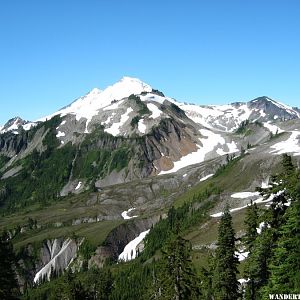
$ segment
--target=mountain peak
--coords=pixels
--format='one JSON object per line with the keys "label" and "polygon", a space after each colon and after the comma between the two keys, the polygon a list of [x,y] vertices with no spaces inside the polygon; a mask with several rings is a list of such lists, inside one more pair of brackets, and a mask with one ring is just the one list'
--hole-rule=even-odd
{"label": "mountain peak", "polygon": [[98,88],[93,88],[88,94],[92,95],[96,95],[101,93],[103,91]]}

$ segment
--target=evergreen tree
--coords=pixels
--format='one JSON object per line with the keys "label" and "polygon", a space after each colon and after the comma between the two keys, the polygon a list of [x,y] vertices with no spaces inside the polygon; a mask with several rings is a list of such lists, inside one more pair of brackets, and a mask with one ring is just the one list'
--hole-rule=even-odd
{"label": "evergreen tree", "polygon": [[[255,245],[255,241],[258,235],[257,231],[258,223],[258,209],[256,204],[251,201],[251,205],[247,207],[245,221],[245,227],[246,233],[243,239],[245,248],[245,251],[249,252],[250,256],[252,253]],[[245,291],[246,297],[246,299],[253,300],[255,299],[255,279],[251,271],[251,265],[249,265],[247,260],[245,268],[245,275],[248,280]]]}
{"label": "evergreen tree", "polygon": [[259,226],[258,219],[258,208],[256,204],[251,201],[251,205],[247,207],[246,211],[245,222],[245,227],[246,233],[244,239],[245,250],[251,252],[254,245],[255,239],[258,237],[257,228]]}
{"label": "evergreen tree", "polygon": [[235,234],[234,230],[232,226],[232,218],[230,214],[228,204],[225,208],[225,210],[220,222],[218,230],[218,237],[216,253],[215,262],[215,269],[213,281],[214,299],[217,300],[233,300],[238,299],[239,295],[238,288],[239,290],[239,284],[237,280],[237,274],[238,272],[237,267],[239,262],[237,257],[235,254],[236,250],[235,241]]}
{"label": "evergreen tree", "polygon": [[157,299],[179,300],[192,299],[198,300],[200,297],[200,291],[196,274],[192,264],[190,256],[191,250],[191,243],[176,234],[175,238],[168,242],[164,250],[162,251],[163,255],[161,263],[161,272],[159,276],[161,283],[161,295]]}
{"label": "evergreen tree", "polygon": [[213,283],[214,267],[215,269],[214,262],[214,257],[210,254],[209,253],[208,260],[208,267],[206,268],[202,267],[200,271],[201,286],[201,290],[203,294],[203,297],[201,297],[205,300],[214,300],[213,293]]}
{"label": "evergreen tree", "polygon": [[299,183],[300,175],[299,171],[290,178],[292,182],[297,182],[297,184],[290,188],[289,193],[293,198],[291,198],[291,205],[287,210],[284,216],[287,222],[281,226],[279,233],[279,238],[270,265],[270,274],[271,272],[269,283],[265,290],[265,294],[274,293],[299,293],[300,289],[300,185]]}
{"label": "evergreen tree", "polygon": [[0,299],[4,299],[8,300],[17,298],[15,297],[18,293],[18,286],[14,269],[14,256],[13,247],[11,243],[8,238],[8,233],[3,233],[0,237]]}

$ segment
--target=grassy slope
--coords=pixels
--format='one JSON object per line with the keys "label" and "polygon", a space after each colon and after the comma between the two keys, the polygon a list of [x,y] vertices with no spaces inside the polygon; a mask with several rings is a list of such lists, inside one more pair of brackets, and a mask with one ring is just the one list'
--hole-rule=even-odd
{"label": "grassy slope", "polygon": [[93,246],[97,246],[101,244],[105,239],[109,232],[124,221],[120,220],[118,221],[104,221],[90,224],[86,223],[74,226],[70,226],[58,228],[46,228],[42,230],[34,230],[24,234],[14,239],[14,247],[17,249],[30,243],[38,242],[42,241],[46,239],[50,239],[60,237],[70,237],[74,235],[81,237],[86,237],[90,241]]}

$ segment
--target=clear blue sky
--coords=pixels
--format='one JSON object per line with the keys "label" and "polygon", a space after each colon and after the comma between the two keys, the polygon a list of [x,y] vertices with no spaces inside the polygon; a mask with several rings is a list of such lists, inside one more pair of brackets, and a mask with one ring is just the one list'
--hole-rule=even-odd
{"label": "clear blue sky", "polygon": [[11,0],[0,2],[0,124],[4,123],[7,119],[16,115],[32,120],[55,111],[95,87],[103,88],[115,82],[125,75],[137,77],[170,96],[183,101],[195,102],[201,104],[216,104],[237,101],[249,100],[264,94],[293,106],[300,105],[300,0],[177,0],[138,0],[53,0],[49,1],[33,0]]}

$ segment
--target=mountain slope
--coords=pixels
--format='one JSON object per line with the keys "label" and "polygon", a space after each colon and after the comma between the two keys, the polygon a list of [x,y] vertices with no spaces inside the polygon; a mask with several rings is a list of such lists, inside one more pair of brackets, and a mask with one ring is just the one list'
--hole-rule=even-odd
{"label": "mountain slope", "polygon": [[[89,266],[96,265],[102,267],[106,258],[117,260],[127,244],[149,230],[156,222],[167,217],[167,213],[173,204],[178,210],[178,216],[191,216],[185,233],[192,242],[194,255],[202,247],[214,247],[217,222],[215,216],[219,216],[227,201],[235,214],[234,222],[240,232],[244,216],[244,209],[251,199],[266,208],[256,192],[255,187],[267,187],[271,174],[280,170],[281,153],[289,152],[299,165],[300,153],[300,124],[299,111],[266,97],[260,97],[249,102],[215,106],[200,106],[178,102],[137,79],[126,77],[103,91],[96,89],[56,112],[35,122],[27,123],[19,118],[10,120],[0,132],[0,209],[1,213],[0,228],[8,230],[12,241],[19,252],[21,265],[26,267],[22,274],[26,274],[25,282],[31,284],[35,277],[37,282],[45,276],[50,277],[51,269],[61,272],[70,266],[79,271],[84,261]],[[81,243],[88,243],[87,248],[81,249]],[[83,258],[82,251],[88,251],[88,255]],[[163,237],[166,233],[162,231],[158,234]]]}

